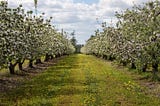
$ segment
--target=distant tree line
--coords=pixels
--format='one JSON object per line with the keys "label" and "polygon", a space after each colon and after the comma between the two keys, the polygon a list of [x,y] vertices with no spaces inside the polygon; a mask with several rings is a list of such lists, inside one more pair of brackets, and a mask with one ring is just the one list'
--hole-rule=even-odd
{"label": "distant tree line", "polygon": [[71,38],[72,37],[70,40],[75,49],[75,53],[81,53],[81,48],[85,45],[81,44],[77,44],[77,39],[75,37],[75,32],[74,30],[71,34]]}

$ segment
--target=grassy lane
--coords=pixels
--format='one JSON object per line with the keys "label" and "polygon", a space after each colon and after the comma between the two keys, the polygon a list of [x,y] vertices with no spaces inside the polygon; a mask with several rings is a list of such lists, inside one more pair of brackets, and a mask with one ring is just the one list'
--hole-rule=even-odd
{"label": "grassy lane", "polygon": [[113,68],[111,63],[97,58],[96,57],[78,54],[79,55],[73,55],[65,58],[59,61],[57,65],[51,67],[46,71],[37,76],[31,80],[26,82],[18,88],[11,91],[6,94],[0,94],[0,105],[9,106],[159,106],[160,103],[160,99],[144,94],[145,89],[141,87],[133,81],[131,76],[123,71],[117,71],[117,69]]}

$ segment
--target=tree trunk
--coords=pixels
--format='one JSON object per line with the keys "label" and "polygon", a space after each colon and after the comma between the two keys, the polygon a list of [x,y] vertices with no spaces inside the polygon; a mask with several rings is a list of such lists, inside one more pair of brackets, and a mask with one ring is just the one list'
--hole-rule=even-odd
{"label": "tree trunk", "polygon": [[10,63],[9,68],[10,74],[15,74],[15,66],[17,65],[17,61],[15,64],[12,64],[10,61],[9,65]]}
{"label": "tree trunk", "polygon": [[147,66],[147,64],[145,64],[144,66],[143,64],[142,71],[142,72],[146,72]]}
{"label": "tree trunk", "polygon": [[61,54],[58,54],[58,57],[61,57]]}
{"label": "tree trunk", "polygon": [[37,58],[35,64],[42,64],[42,62],[40,58],[38,60]]}
{"label": "tree trunk", "polygon": [[53,55],[49,56],[52,58],[50,59],[54,59],[54,56]]}
{"label": "tree trunk", "polygon": [[131,64],[131,69],[136,69],[135,63],[133,61]]}
{"label": "tree trunk", "polygon": [[108,57],[107,56],[107,55],[103,55],[103,57],[106,61]]}
{"label": "tree trunk", "polygon": [[126,66],[127,64],[128,63],[124,61],[120,61],[120,64],[121,62],[123,66]]}
{"label": "tree trunk", "polygon": [[109,58],[110,61],[113,61],[114,59],[114,57],[110,55]]}
{"label": "tree trunk", "polygon": [[29,61],[29,66],[30,68],[34,68],[33,65],[33,59],[32,59],[30,60]]}
{"label": "tree trunk", "polygon": [[23,71],[23,66],[22,66],[25,60],[26,59],[23,59],[22,63],[20,59],[18,62],[18,64],[19,70]]}
{"label": "tree trunk", "polygon": [[152,65],[153,71],[153,75],[157,75],[156,74],[158,71],[158,64],[157,63],[153,63]]}
{"label": "tree trunk", "polygon": [[23,66],[22,68],[23,63],[19,62],[21,63],[18,63],[19,70],[23,70]]}
{"label": "tree trunk", "polygon": [[57,58],[60,57],[60,56],[59,52],[55,57]]}
{"label": "tree trunk", "polygon": [[48,52],[45,57],[45,61],[44,59],[45,62],[49,60],[49,57]]}
{"label": "tree trunk", "polygon": [[13,65],[11,63],[9,67],[10,74],[15,74],[15,70]]}

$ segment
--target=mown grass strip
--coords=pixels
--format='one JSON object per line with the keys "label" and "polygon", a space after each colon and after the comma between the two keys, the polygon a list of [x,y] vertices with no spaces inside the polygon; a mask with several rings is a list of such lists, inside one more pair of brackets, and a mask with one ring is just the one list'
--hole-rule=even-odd
{"label": "mown grass strip", "polygon": [[26,82],[18,88],[14,89],[11,91],[0,95],[0,104],[2,105],[11,106],[15,105],[22,106],[44,106],[42,105],[49,106],[158,106],[160,103],[160,99],[149,95],[144,94],[145,89],[141,87],[133,80],[132,76],[124,71],[119,71],[113,67],[111,63],[97,58],[92,56],[87,55],[77,54],[78,55],[73,55],[65,58],[59,61],[56,65],[51,67],[43,73],[37,76],[31,80]]}

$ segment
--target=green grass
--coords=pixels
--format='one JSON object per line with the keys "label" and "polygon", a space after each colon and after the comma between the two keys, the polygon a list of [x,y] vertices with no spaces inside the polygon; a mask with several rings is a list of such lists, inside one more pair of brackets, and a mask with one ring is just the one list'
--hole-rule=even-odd
{"label": "green grass", "polygon": [[3,94],[0,94],[0,105],[9,106],[66,106],[159,106],[160,102],[160,99],[144,93],[146,88],[141,87],[135,82],[130,74],[124,70],[122,71],[113,67],[111,63],[97,58],[92,56],[79,54],[68,56],[59,61],[56,65],[49,68],[44,72],[35,77],[31,80],[26,82],[22,85],[15,89]]}

